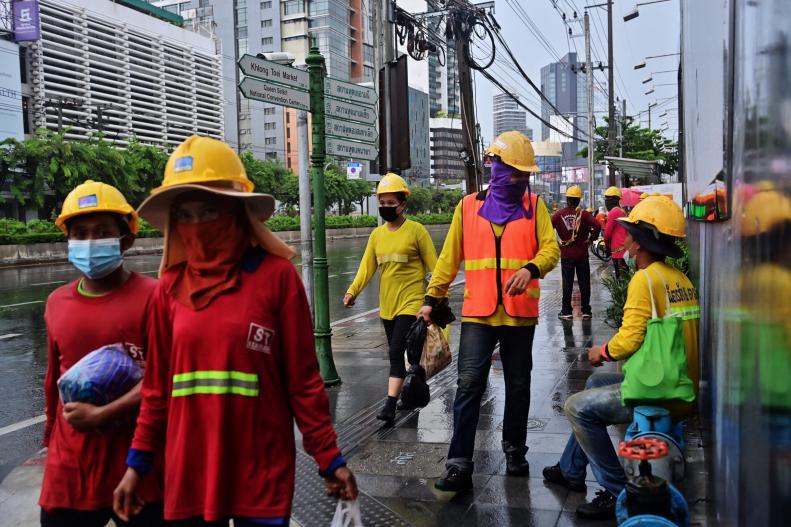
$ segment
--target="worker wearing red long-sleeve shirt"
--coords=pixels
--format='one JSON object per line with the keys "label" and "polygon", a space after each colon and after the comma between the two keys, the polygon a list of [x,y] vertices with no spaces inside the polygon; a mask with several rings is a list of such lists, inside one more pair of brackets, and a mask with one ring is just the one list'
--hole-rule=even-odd
{"label": "worker wearing red long-sleeve shirt", "polygon": [[295,456],[294,419],[302,432],[304,449],[314,457],[331,493],[347,499],[356,498],[357,486],[336,444],[328,402],[315,355],[311,319],[303,285],[295,268],[288,260],[294,252],[261,224],[272,212],[275,200],[269,195],[255,194],[238,157],[227,145],[212,139],[193,136],[178,147],[167,163],[163,185],[139,208],[142,215],[166,234],[160,281],[152,299],[149,361],[142,389],[143,400],[135,436],[127,461],[129,468],[115,492],[115,509],[122,518],[134,513],[139,505],[135,490],[153,452],[165,452],[165,519],[176,525],[211,525],[233,519],[235,525],[288,525],[294,489]]}
{"label": "worker wearing red long-sleeve shirt", "polygon": [[604,238],[607,248],[611,251],[612,259],[616,275],[617,276],[627,268],[624,259],[624,244],[627,233],[623,226],[616,220],[627,216],[625,212],[619,205],[621,197],[621,192],[619,188],[614,186],[608,188],[604,194],[605,205],[609,212],[605,223]]}

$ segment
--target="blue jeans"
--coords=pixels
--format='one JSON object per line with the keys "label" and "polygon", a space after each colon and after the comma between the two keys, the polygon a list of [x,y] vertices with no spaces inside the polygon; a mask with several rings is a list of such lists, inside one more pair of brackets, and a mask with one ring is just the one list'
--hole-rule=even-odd
{"label": "blue jeans", "polygon": [[594,476],[600,485],[613,495],[617,497],[626,485],[626,476],[607,432],[607,425],[631,423],[634,409],[621,405],[620,385],[624,377],[622,373],[608,372],[597,372],[590,376],[586,383],[586,389],[569,397],[565,404],[565,412],[570,422],[573,432],[568,441],[560,460],[560,468],[563,476],[572,481],[585,481],[586,467],[589,463]]}
{"label": "blue jeans", "polygon": [[493,351],[499,341],[506,390],[502,442],[502,447],[505,453],[526,454],[527,425],[530,399],[530,385],[532,365],[532,345],[535,327],[492,326],[463,322],[461,328],[460,347],[458,357],[458,373],[457,390],[454,402],[454,429],[448,455],[447,468],[455,467],[464,473],[472,473],[474,466],[472,459],[482,397],[486,389]]}

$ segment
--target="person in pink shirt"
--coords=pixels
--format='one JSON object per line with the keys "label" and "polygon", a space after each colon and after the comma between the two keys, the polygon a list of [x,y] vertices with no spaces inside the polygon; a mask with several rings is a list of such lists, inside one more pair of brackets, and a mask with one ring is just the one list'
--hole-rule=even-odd
{"label": "person in pink shirt", "polygon": [[605,224],[604,240],[607,247],[611,253],[616,276],[620,275],[621,271],[628,269],[624,260],[624,244],[627,233],[625,229],[616,219],[628,216],[619,204],[622,196],[619,187],[611,186],[605,191],[604,195],[605,205],[608,211],[607,220]]}

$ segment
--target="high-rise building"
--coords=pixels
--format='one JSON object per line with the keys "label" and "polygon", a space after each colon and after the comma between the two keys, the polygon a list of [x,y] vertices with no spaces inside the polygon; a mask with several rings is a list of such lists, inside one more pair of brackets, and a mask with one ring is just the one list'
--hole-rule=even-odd
{"label": "high-rise building", "polygon": [[[222,64],[224,91],[224,114],[227,143],[240,151],[251,151],[256,158],[282,158],[286,152],[283,107],[246,99],[238,90],[239,76],[237,60],[245,54],[269,53],[280,50],[282,37],[281,15],[292,2],[272,0],[152,0],[155,5],[184,17],[189,27],[196,27],[195,20],[202,20],[212,27],[220,41],[222,49]],[[300,5],[305,1],[294,0]]]}
{"label": "high-rise building", "polygon": [[[430,117],[460,117],[460,88],[458,78],[458,66],[453,38],[444,37],[444,27],[441,16],[434,19],[428,19],[427,24],[431,25],[433,39],[441,38],[446,41],[438,43],[443,49],[439,54],[435,53],[428,54]],[[436,0],[427,0],[425,8],[429,11],[440,10],[444,8],[444,1],[442,4]]]}
{"label": "high-rise building", "polygon": [[[584,62],[579,62],[576,53],[571,52],[562,57],[559,62],[550,63],[541,69],[541,87],[542,91],[560,113],[564,117],[577,128],[572,130],[574,136],[583,137],[587,127],[587,97],[586,74],[583,70]],[[587,162],[585,158],[578,157],[577,153],[587,145],[576,140],[563,143],[563,166],[584,166]],[[557,120],[556,112],[546,101],[542,101],[542,116],[543,120],[551,123]],[[550,129],[546,124],[542,124],[541,140],[548,140],[552,134]],[[594,97],[594,109],[596,114],[602,107],[600,98]],[[562,126],[566,127],[566,131],[572,131],[571,127],[561,121]]]}
{"label": "high-rise building", "polygon": [[26,132],[40,128],[63,131],[68,139],[83,139],[101,132],[106,139],[123,145],[133,138],[171,150],[193,133],[222,139],[225,135],[222,113],[223,88],[217,39],[182,28],[182,17],[145,3],[128,1],[40,0],[41,39],[21,48],[22,84],[20,92]]}
{"label": "high-rise building", "polygon": [[526,117],[527,113],[516,103],[510,95],[502,93],[493,96],[493,116],[494,138],[504,132],[514,130],[522,133],[532,140],[532,129],[528,128],[526,122]]}
{"label": "high-rise building", "polygon": [[437,183],[456,183],[465,181],[466,168],[460,153],[465,147],[460,118],[435,117],[430,119],[431,178]]}
{"label": "high-rise building", "polygon": [[410,151],[411,168],[404,171],[402,175],[407,181],[409,185],[425,186],[429,183],[430,171],[430,130],[429,101],[428,94],[410,86],[408,92]]}

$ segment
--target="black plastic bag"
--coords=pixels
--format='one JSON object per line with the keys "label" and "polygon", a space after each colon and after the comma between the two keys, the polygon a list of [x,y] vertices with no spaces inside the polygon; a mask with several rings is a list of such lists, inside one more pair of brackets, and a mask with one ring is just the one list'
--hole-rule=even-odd
{"label": "black plastic bag", "polygon": [[426,381],[426,374],[424,369],[419,364],[410,366],[403,384],[401,392],[401,396],[402,404],[408,408],[423,408],[430,402],[430,395],[429,388]]}
{"label": "black plastic bag", "polygon": [[426,339],[428,323],[422,318],[417,318],[408,331],[406,338],[406,349],[407,359],[410,365],[419,365],[422,355],[425,339]]}
{"label": "black plastic bag", "polygon": [[448,298],[442,298],[433,308],[430,317],[433,323],[444,329],[449,324],[457,319],[450,308]]}

